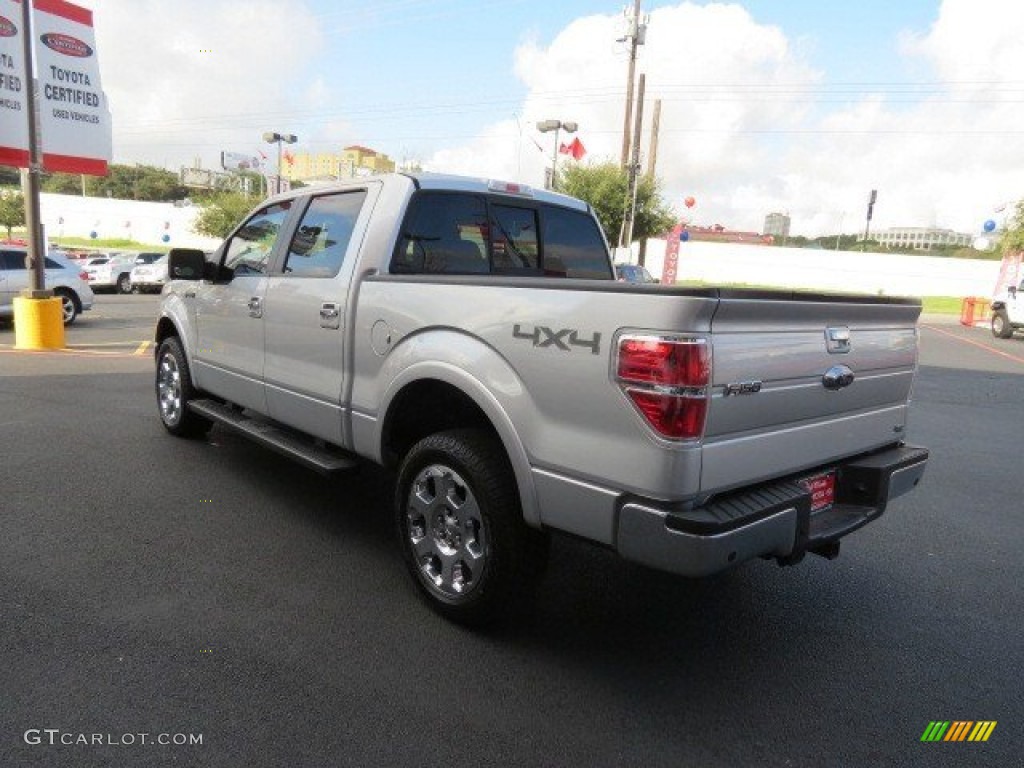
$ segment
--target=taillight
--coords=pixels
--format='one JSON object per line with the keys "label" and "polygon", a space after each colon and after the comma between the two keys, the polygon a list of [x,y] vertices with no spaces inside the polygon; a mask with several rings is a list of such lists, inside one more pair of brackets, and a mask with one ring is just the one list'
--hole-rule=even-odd
{"label": "taillight", "polygon": [[705,339],[696,338],[628,335],[620,338],[616,363],[616,380],[646,422],[661,436],[676,440],[697,439],[703,434],[707,414],[709,385],[711,378],[711,360],[710,349]]}

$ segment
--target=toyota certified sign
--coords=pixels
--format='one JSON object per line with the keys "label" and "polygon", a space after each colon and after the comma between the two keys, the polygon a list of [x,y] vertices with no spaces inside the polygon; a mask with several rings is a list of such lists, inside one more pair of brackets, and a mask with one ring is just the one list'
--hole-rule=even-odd
{"label": "toyota certified sign", "polygon": [[69,35],[57,33],[49,33],[40,36],[41,42],[50,49],[64,55],[79,58],[85,58],[93,55],[93,49],[86,43],[76,38]]}

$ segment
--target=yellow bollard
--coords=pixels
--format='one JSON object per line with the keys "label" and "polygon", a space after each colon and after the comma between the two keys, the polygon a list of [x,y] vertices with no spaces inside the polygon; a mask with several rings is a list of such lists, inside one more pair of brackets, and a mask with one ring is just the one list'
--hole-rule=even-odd
{"label": "yellow bollard", "polygon": [[15,332],[15,349],[27,350],[63,349],[65,345],[65,336],[63,320],[62,301],[60,297],[42,298],[15,297],[13,301]]}

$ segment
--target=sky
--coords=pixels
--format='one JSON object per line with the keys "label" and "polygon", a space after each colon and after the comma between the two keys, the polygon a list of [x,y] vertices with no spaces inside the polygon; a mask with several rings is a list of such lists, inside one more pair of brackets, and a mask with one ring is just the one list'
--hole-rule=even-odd
{"label": "sky", "polygon": [[[636,63],[646,85],[641,161],[647,167],[654,100],[661,100],[656,168],[664,198],[690,224],[760,231],[768,212],[788,212],[794,235],[863,232],[868,195],[878,189],[871,230],[900,226],[935,226],[979,234],[989,218],[1000,224],[1024,190],[1024,3],[1001,0],[868,0],[854,3],[816,0],[743,0],[716,3],[643,1],[648,30]],[[574,121],[587,152],[580,163],[618,162],[621,153],[628,60],[623,2],[523,0],[287,0],[76,0],[94,11],[98,57],[113,121],[115,162],[217,167],[221,150],[276,155],[260,138],[266,130],[298,135],[294,151],[335,151],[355,143],[434,171],[498,178],[540,186],[552,160],[554,134],[536,131],[539,120]]]}

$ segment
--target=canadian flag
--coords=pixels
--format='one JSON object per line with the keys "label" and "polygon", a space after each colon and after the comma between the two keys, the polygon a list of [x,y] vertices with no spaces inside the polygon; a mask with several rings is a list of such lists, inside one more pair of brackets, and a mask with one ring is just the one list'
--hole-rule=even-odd
{"label": "canadian flag", "polygon": [[570,144],[561,144],[559,149],[560,153],[571,155],[574,159],[578,161],[586,154],[586,150],[579,138],[575,138]]}

